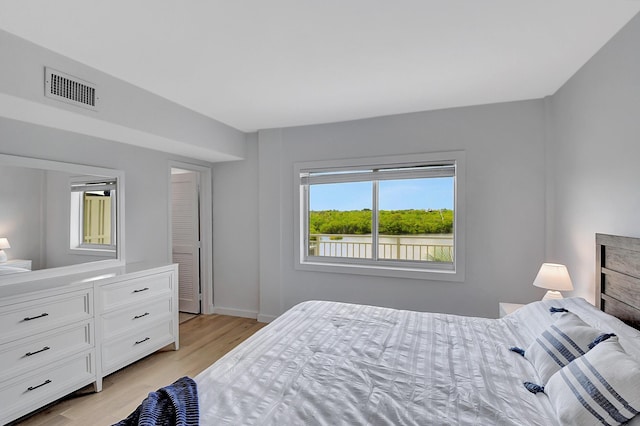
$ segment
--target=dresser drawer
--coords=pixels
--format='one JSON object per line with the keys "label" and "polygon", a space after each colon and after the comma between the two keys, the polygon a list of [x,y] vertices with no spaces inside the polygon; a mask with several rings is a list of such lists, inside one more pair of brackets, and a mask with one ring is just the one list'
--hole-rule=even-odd
{"label": "dresser drawer", "polygon": [[89,350],[94,346],[93,325],[92,320],[63,327],[28,337],[9,343],[0,346],[0,382],[13,376],[35,370],[70,355]]}
{"label": "dresser drawer", "polygon": [[161,294],[165,294],[170,297],[172,293],[172,289],[175,284],[172,279],[172,274],[168,273],[161,273],[130,280],[104,285],[100,288],[101,294],[100,300],[102,311],[106,311],[111,309],[116,308],[129,304],[137,304],[144,300]]}
{"label": "dresser drawer", "polygon": [[167,319],[152,325],[148,328],[137,330],[125,336],[115,338],[102,344],[102,366],[105,375],[133,362],[142,357],[174,341],[173,331],[173,324],[171,319]]}
{"label": "dresser drawer", "polygon": [[157,322],[162,319],[170,319],[172,311],[172,299],[168,297],[163,297],[149,300],[143,303],[110,312],[103,315],[101,319],[102,329],[102,335],[104,339],[108,339],[116,335],[129,333],[136,329],[144,328]]}
{"label": "dresser drawer", "polygon": [[2,410],[0,410],[0,424],[28,413],[38,407],[53,401],[85,385],[95,381],[95,372],[93,352],[87,352],[51,365],[47,368],[37,370],[30,374],[26,374],[15,379],[0,383],[0,401],[2,401]]}
{"label": "dresser drawer", "polygon": [[86,289],[81,291],[67,293],[42,299],[37,299],[5,306],[0,309],[0,343],[13,340],[48,330],[78,321],[87,320],[93,317],[93,289]]}

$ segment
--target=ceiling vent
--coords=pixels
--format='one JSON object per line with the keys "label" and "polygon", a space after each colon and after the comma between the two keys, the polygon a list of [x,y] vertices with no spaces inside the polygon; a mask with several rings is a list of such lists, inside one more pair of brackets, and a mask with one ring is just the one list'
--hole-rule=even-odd
{"label": "ceiling vent", "polygon": [[73,105],[87,108],[93,110],[97,110],[97,104],[98,98],[96,92],[96,85],[72,76],[47,67],[45,69],[45,96]]}

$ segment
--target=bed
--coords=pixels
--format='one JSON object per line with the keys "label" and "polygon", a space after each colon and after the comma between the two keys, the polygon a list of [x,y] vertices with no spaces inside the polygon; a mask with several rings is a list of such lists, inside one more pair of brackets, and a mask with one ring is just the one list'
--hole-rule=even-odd
{"label": "bed", "polygon": [[635,238],[602,234],[596,234],[596,307],[618,318],[636,328],[640,329],[640,238]]}
{"label": "bed", "polygon": [[[597,257],[596,288],[597,308],[580,298],[534,302],[500,319],[490,319],[397,310],[379,307],[320,301],[308,301],[295,306],[194,378],[198,390],[200,425],[517,425],[600,424],[599,415],[603,424],[618,424],[634,416],[640,407],[640,331],[633,327],[640,324],[639,282],[640,270],[640,240],[599,234],[596,238]],[[573,320],[581,335],[572,336],[577,343],[588,338],[589,346],[564,368],[556,367],[547,376],[549,364],[539,363],[536,357],[545,355],[543,337],[555,329],[568,334]],[[593,367],[593,371],[610,382],[620,398],[609,405],[616,405],[613,422],[599,405],[593,408],[586,404],[579,383],[568,377],[582,362]],[[628,424],[640,424],[639,415]],[[625,381],[623,386],[613,380]]]}

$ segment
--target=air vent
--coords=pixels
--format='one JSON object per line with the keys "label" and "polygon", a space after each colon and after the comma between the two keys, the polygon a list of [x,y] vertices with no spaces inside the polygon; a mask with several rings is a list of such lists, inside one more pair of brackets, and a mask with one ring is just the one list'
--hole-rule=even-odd
{"label": "air vent", "polygon": [[93,110],[97,110],[97,102],[98,98],[96,92],[96,85],[82,80],[78,78],[58,71],[50,68],[45,68],[45,96],[70,104],[86,108]]}

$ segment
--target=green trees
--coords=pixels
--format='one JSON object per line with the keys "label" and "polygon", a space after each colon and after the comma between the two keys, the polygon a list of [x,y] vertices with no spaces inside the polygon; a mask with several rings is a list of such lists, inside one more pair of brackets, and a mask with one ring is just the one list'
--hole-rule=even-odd
{"label": "green trees", "polygon": [[[441,210],[396,210],[390,211],[380,210],[379,215],[379,235],[447,234],[453,232],[453,210],[443,209]],[[310,234],[371,234],[372,211],[368,209],[354,211],[343,211],[331,210],[310,212],[309,225]]]}
{"label": "green trees", "polygon": [[314,211],[310,212],[310,233],[333,234],[371,234],[371,211],[364,210],[360,211],[343,211],[329,210],[327,211]]}

